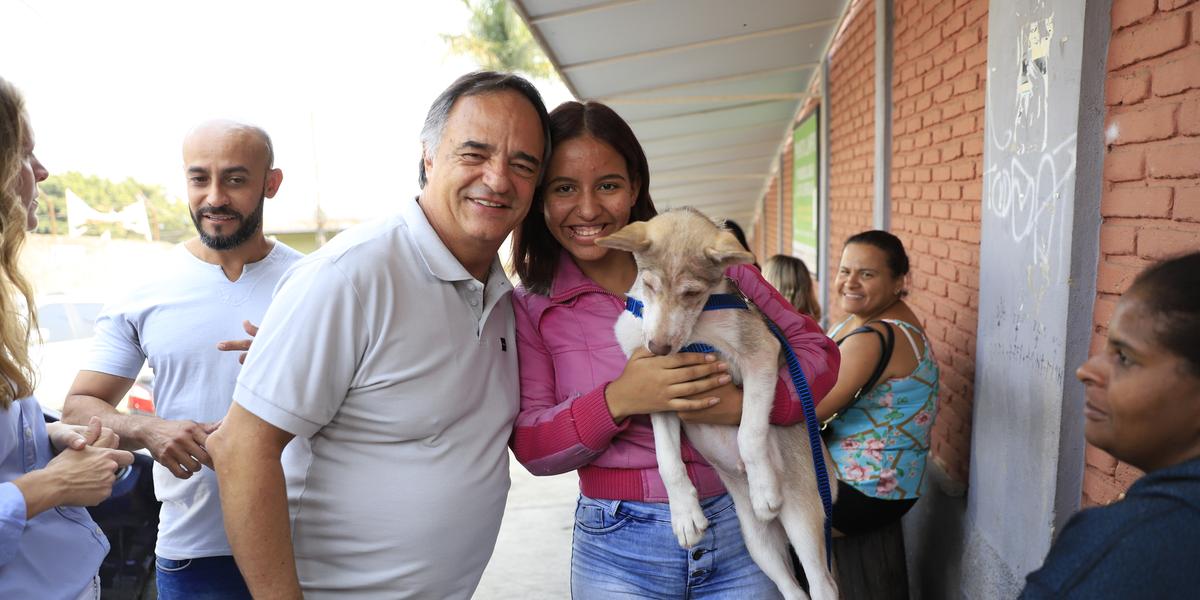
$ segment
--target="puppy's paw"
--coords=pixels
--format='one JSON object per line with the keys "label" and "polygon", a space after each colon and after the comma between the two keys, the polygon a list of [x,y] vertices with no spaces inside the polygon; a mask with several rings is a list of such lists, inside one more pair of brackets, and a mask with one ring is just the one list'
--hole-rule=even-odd
{"label": "puppy's paw", "polygon": [[697,544],[703,536],[708,526],[708,521],[698,503],[684,508],[678,508],[672,503],[671,508],[671,516],[673,529],[681,548],[690,548]]}
{"label": "puppy's paw", "polygon": [[773,520],[778,516],[782,503],[782,496],[778,480],[776,478],[759,477],[750,479],[750,496],[755,515],[759,520],[767,522]]}

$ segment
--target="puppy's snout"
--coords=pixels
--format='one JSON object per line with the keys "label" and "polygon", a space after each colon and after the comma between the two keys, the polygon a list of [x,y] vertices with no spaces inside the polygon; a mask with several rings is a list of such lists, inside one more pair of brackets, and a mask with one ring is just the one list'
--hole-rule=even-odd
{"label": "puppy's snout", "polygon": [[654,354],[658,356],[663,356],[669,354],[671,350],[671,345],[652,340],[648,344],[648,349]]}

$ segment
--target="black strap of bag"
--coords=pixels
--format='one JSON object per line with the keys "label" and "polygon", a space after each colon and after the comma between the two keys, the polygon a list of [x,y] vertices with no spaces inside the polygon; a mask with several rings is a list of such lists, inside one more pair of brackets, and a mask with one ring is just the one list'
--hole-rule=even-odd
{"label": "black strap of bag", "polygon": [[[857,402],[860,398],[868,393],[876,386],[886,370],[894,350],[895,338],[891,325],[884,321],[872,321],[883,324],[885,333],[865,324],[853,330],[836,343],[840,346],[846,339],[855,335],[865,333],[872,333],[878,337],[882,347],[881,356],[870,377],[854,396],[854,402]],[[840,415],[840,411],[828,418],[822,425],[823,429]]]}
{"label": "black strap of bag", "polygon": [[881,356],[870,377],[854,396],[856,401],[868,393],[876,386],[886,370],[894,350],[895,338],[891,325],[884,321],[873,321],[883,324],[886,334],[866,324],[855,329],[837,342],[838,346],[847,339],[857,334],[872,333],[878,337],[882,346]]}

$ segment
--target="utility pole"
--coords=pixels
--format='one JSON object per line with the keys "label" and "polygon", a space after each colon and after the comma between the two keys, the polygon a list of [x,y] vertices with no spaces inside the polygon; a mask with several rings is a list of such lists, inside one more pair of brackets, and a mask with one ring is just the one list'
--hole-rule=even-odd
{"label": "utility pole", "polygon": [[56,210],[54,199],[52,197],[48,199],[47,205],[49,214],[49,226],[51,235],[57,235]]}
{"label": "utility pole", "polygon": [[310,133],[312,141],[314,184],[314,196],[316,205],[314,216],[316,228],[315,235],[315,241],[318,248],[322,247],[327,241],[325,233],[325,216],[321,208],[320,198],[319,165],[318,150],[315,126],[315,112],[310,111]]}

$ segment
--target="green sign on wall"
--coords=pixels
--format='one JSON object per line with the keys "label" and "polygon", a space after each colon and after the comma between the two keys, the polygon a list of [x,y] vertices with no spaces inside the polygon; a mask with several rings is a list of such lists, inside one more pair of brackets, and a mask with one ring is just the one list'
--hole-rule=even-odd
{"label": "green sign on wall", "polygon": [[814,275],[818,272],[817,261],[819,257],[818,244],[818,150],[818,120],[816,110],[793,130],[793,168],[792,255],[804,260],[809,269]]}

